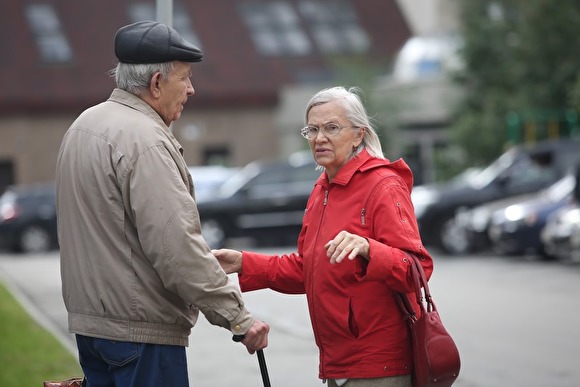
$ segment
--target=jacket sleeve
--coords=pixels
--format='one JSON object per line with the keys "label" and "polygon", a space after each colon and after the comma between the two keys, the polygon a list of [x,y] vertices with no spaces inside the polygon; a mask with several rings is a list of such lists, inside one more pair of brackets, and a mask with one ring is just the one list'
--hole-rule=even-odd
{"label": "jacket sleeve", "polygon": [[161,143],[146,150],[135,160],[130,176],[126,176],[123,186],[125,206],[137,229],[142,250],[167,289],[177,294],[187,303],[200,309],[210,323],[230,329],[235,333],[245,333],[253,323],[254,319],[246,309],[239,290],[229,279],[211,252],[201,235],[199,216],[193,197],[179,171],[179,163],[184,163],[178,154],[167,148],[166,144]]}
{"label": "jacket sleeve", "polygon": [[411,262],[406,252],[414,254],[419,258],[428,279],[433,271],[433,262],[430,255],[422,244],[409,191],[401,179],[395,176],[382,180],[372,192],[368,204],[369,209],[367,213],[372,229],[371,236],[368,240],[370,245],[369,256],[369,262],[366,272],[366,280],[385,280],[391,289],[400,292],[413,292],[413,287],[410,275],[410,268]]}
{"label": "jacket sleeve", "polygon": [[303,264],[302,257],[295,253],[287,255],[268,255],[244,251],[242,262],[242,274],[238,277],[242,291],[249,291],[267,288],[286,294],[301,294],[305,293],[303,274]]}

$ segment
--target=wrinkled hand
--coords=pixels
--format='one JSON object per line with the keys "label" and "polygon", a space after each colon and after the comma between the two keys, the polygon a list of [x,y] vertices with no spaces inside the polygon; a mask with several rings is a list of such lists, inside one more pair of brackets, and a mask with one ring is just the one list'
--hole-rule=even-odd
{"label": "wrinkled hand", "polygon": [[245,333],[244,338],[241,342],[246,346],[247,351],[251,354],[255,353],[255,351],[266,348],[268,344],[268,334],[270,329],[269,325],[261,321],[256,319],[253,324],[251,328]]}
{"label": "wrinkled hand", "polygon": [[366,238],[348,232],[343,230],[337,234],[335,238],[328,242],[324,247],[327,251],[327,255],[330,259],[330,264],[339,263],[346,257],[352,261],[358,254],[368,260],[369,258],[369,244]]}
{"label": "wrinkled hand", "polygon": [[212,250],[212,254],[216,257],[219,263],[222,268],[227,274],[236,273],[240,273],[242,268],[242,252],[237,250],[227,249],[215,249],[217,250]]}

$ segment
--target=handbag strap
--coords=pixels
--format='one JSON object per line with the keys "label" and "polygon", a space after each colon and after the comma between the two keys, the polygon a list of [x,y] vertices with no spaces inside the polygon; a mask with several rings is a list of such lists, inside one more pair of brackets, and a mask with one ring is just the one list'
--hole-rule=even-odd
{"label": "handbag strap", "polygon": [[[432,312],[437,310],[430,292],[426,276],[422,266],[418,258],[414,254],[404,251],[411,261],[410,270],[411,278],[413,282],[414,291],[416,299],[415,300],[420,309],[421,314]],[[408,295],[404,293],[396,293],[396,299],[398,304],[406,319],[417,320],[416,312],[412,305]]]}
{"label": "handbag strap", "polygon": [[[397,292],[395,294],[395,298],[405,318],[411,324],[417,321],[417,310],[413,306],[410,298],[407,293],[403,293]],[[419,311],[421,314],[425,313],[425,309],[422,301],[420,277],[416,267],[412,259],[411,258],[410,274],[413,284],[413,292],[416,298],[415,301],[420,308]]]}
{"label": "handbag strap", "polygon": [[[427,278],[423,268],[418,257],[414,254],[405,251],[405,252],[413,262],[420,284],[419,286],[424,290],[417,293],[418,302],[423,305],[422,301],[421,296],[423,297],[426,303],[426,308],[427,312],[435,311],[437,310],[430,291]],[[415,279],[415,287],[417,287],[417,279]]]}
{"label": "handbag strap", "polygon": [[404,293],[395,293],[395,298],[405,318],[405,319],[415,321],[417,320],[416,312],[412,305],[408,296]]}

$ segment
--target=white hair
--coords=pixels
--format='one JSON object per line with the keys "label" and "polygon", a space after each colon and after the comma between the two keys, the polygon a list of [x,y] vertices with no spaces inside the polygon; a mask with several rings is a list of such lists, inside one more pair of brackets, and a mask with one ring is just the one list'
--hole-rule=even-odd
{"label": "white hair", "polygon": [[147,91],[150,85],[150,80],[154,73],[160,72],[163,77],[168,77],[173,70],[173,62],[168,62],[156,64],[131,64],[119,62],[116,67],[109,73],[114,77],[117,87],[135,95],[140,95]]}
{"label": "white hair", "polygon": [[365,128],[363,139],[358,148],[353,152],[352,156],[354,156],[364,149],[372,156],[385,159],[380,141],[376,132],[371,125],[365,108],[359,96],[362,92],[361,88],[353,87],[347,89],[341,86],[338,86],[321,90],[311,98],[307,105],[305,114],[306,124],[308,119],[308,114],[313,107],[333,101],[338,101],[345,110],[347,119],[353,127],[361,128]]}

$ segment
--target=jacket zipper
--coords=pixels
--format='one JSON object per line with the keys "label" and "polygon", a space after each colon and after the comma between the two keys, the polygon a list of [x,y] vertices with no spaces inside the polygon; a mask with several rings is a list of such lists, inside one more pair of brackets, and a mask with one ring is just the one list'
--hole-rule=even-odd
{"label": "jacket zipper", "polygon": [[362,208],[361,213],[361,222],[362,226],[366,226],[366,220],[365,216],[366,212],[366,208]]}
{"label": "jacket zipper", "polygon": [[[319,337],[318,332],[318,325],[316,321],[317,317],[317,306],[314,305],[314,297],[312,300],[313,306],[312,320],[312,325],[314,332],[315,336]],[[322,216],[320,217],[318,230],[320,229],[325,215],[325,208],[328,202],[329,188],[326,188],[324,193],[323,208]],[[313,262],[313,266],[310,273],[310,282],[312,287],[315,287],[314,283],[313,274],[316,270],[315,265],[317,264]],[[324,344],[320,343],[320,363],[321,365],[325,364],[324,355],[323,345]],[[325,375],[325,368],[323,365],[322,370],[322,374]],[[318,231],[316,239],[318,240]]]}

